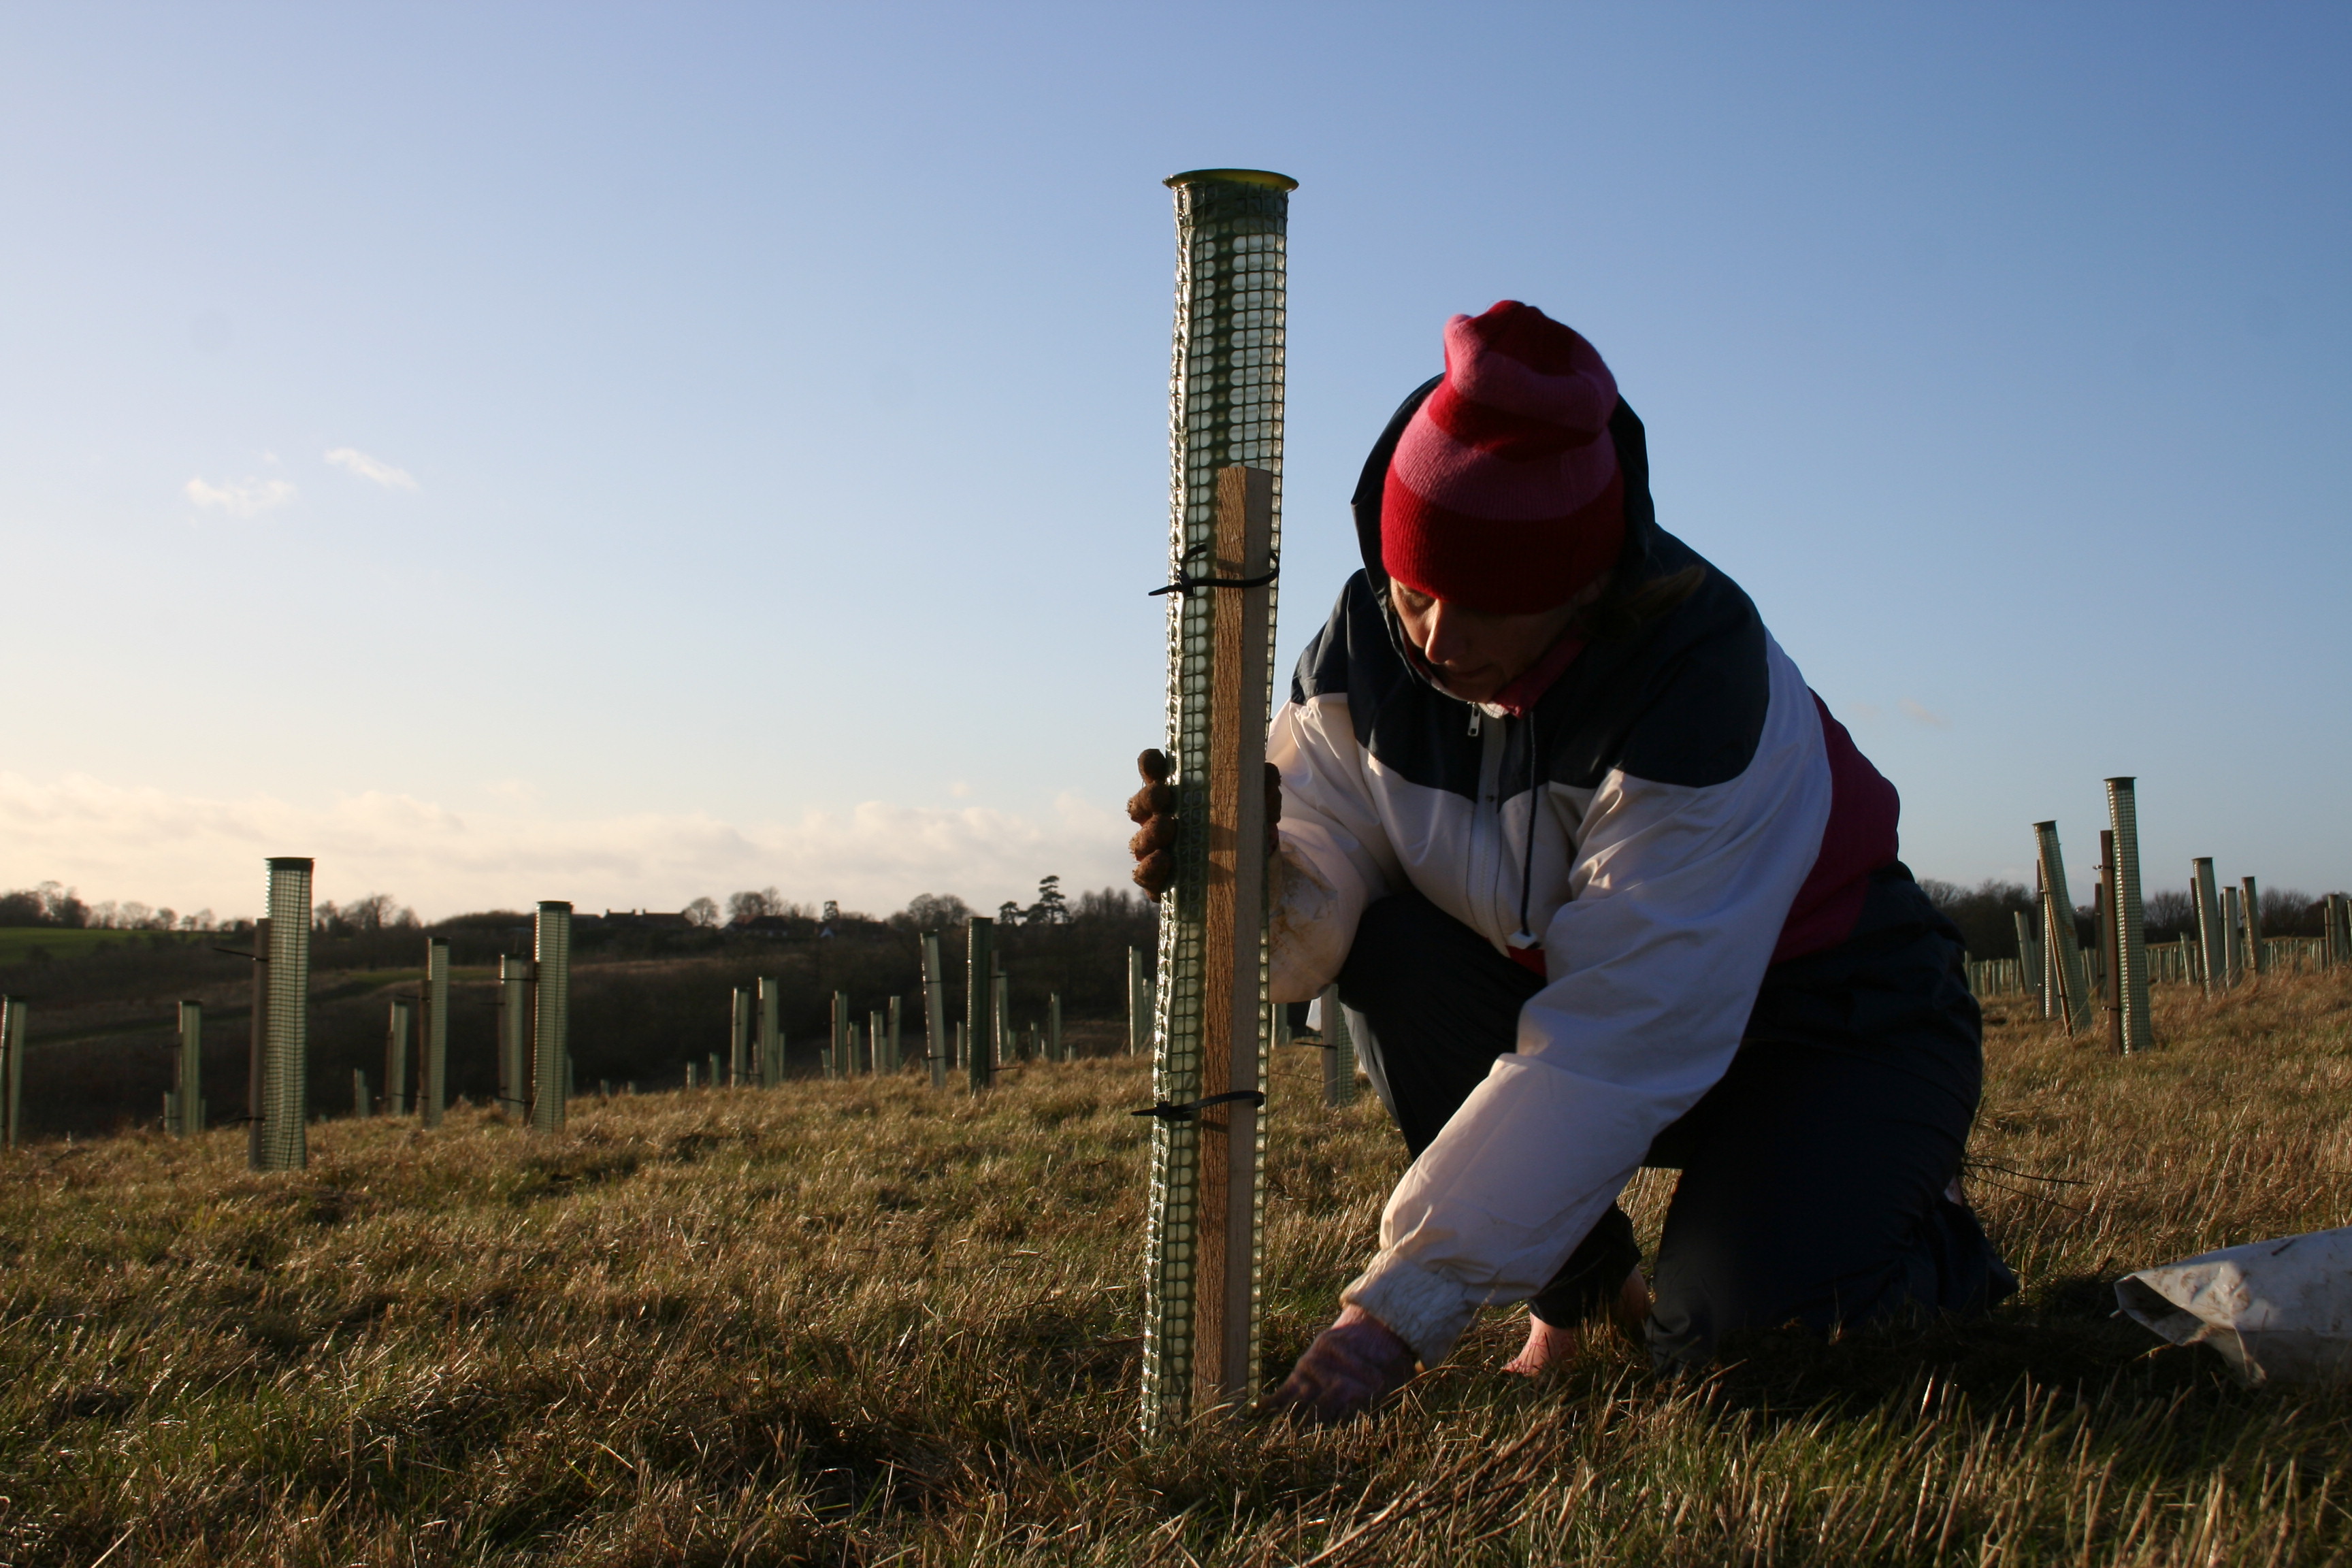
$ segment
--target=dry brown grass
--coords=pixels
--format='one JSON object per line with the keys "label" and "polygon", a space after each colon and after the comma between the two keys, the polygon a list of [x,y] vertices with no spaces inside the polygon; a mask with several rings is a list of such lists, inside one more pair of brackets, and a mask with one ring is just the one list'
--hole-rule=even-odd
{"label": "dry brown grass", "polygon": [[[1661,1383],[1600,1332],[1570,1370],[1533,1386],[1497,1374],[1517,1330],[1497,1315],[1379,1423],[1324,1434],[1217,1420],[1157,1447],[1134,1436],[1143,1125],[1140,1069],[1117,1059],[1023,1069],[981,1103],[908,1080],[579,1103],[569,1135],[544,1141],[471,1111],[432,1137],[391,1122],[320,1125],[308,1173],[270,1178],[245,1172],[239,1134],[40,1146],[0,1163],[2,1556],[8,1563],[2325,1563],[2352,1545],[2337,1497],[2352,1400],[2340,1393],[2239,1390],[2205,1352],[2168,1351],[2107,1316],[2114,1274],[2209,1247],[2346,1223],[2352,984],[2279,982],[2221,1005],[2162,997],[2163,1052],[2120,1062],[2022,1021],[1996,1026],[1979,1157],[2073,1186],[1985,1173],[1979,1203],[2028,1288],[1989,1322],[1872,1331],[1828,1346],[1768,1334],[1704,1383]],[[1374,1105],[1334,1116],[1316,1105],[1303,1051],[1277,1083],[1267,1328],[1270,1367],[1302,1347],[1365,1252],[1402,1154]],[[1635,1196],[1653,1224],[1666,1178],[1650,1176]]]}

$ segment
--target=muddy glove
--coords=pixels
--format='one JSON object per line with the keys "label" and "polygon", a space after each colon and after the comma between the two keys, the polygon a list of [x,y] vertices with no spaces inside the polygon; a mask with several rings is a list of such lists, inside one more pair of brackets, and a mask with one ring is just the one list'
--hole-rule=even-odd
{"label": "muddy glove", "polygon": [[1158,749],[1147,749],[1138,756],[1138,768],[1145,784],[1127,802],[1128,816],[1140,826],[1129,847],[1135,862],[1132,879],[1156,903],[1174,876],[1172,848],[1176,837],[1176,789],[1166,781],[1173,769],[1169,758]]}
{"label": "muddy glove", "polygon": [[[1173,769],[1170,759],[1158,749],[1147,749],[1139,755],[1138,767],[1145,784],[1127,802],[1128,816],[1140,826],[1128,847],[1136,862],[1131,879],[1156,903],[1174,877],[1172,848],[1177,835],[1176,790],[1166,782]],[[1265,765],[1266,845],[1269,857],[1278,851],[1278,826],[1281,805],[1281,781],[1278,768],[1271,762]]]}
{"label": "muddy glove", "polygon": [[1348,1307],[1332,1327],[1320,1333],[1269,1401],[1271,1408],[1316,1425],[1333,1425],[1368,1412],[1414,1376],[1416,1355],[1408,1344],[1360,1308]]}

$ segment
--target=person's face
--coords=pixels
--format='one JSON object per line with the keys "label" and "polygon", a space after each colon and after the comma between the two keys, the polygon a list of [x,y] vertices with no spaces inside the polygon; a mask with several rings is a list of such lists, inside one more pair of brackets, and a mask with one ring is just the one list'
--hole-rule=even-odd
{"label": "person's face", "polygon": [[1597,585],[1561,605],[1542,612],[1511,615],[1471,610],[1392,581],[1391,596],[1404,631],[1449,693],[1467,701],[1487,702],[1540,658],[1564,632],[1578,609],[1595,596]]}

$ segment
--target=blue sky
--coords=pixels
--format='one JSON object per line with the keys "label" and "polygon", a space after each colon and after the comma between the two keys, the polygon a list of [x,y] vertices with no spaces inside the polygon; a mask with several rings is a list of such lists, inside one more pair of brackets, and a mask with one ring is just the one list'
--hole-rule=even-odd
{"label": "blue sky", "polygon": [[1116,879],[1132,752],[1158,733],[1165,510],[1172,171],[1243,163],[1294,175],[1283,659],[1293,661],[1353,564],[1344,500],[1388,408],[1437,365],[1444,318],[1517,296],[1585,331],[1650,426],[1661,519],[1747,586],[1815,687],[1904,793],[1906,858],[1947,879],[2028,875],[2032,821],[2055,816],[2085,879],[2108,773],[2137,774],[2149,885],[2185,883],[2189,856],[2314,891],[2352,884],[2347,640],[2352,15],[2336,7],[269,6],[68,5],[0,14],[0,522],[10,672],[0,718],[0,884],[58,879],[98,897],[249,912],[267,854],[315,853],[323,897],[387,889],[430,915],[546,898],[660,908],[749,886],[885,910],[928,889],[992,905],[1053,871],[1077,886]]}

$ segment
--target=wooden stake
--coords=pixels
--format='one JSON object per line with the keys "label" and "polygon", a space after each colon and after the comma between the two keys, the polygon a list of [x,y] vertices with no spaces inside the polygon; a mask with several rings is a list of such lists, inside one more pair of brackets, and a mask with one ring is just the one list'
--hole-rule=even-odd
{"label": "wooden stake", "polygon": [[2116,893],[2117,883],[2115,837],[2111,829],[2100,830],[2100,858],[2095,899],[2095,915],[2100,971],[2096,985],[2110,1049],[2116,1055],[2126,1054],[2125,1027],[2121,1003],[2120,908]]}
{"label": "wooden stake", "polygon": [[[1265,918],[1265,716],[1267,710],[1268,593],[1256,589],[1213,589],[1208,852],[1200,1097],[1258,1090]],[[1255,1323],[1258,1110],[1245,1100],[1212,1106],[1201,1111],[1193,1389],[1200,1408],[1239,1404],[1250,1398]],[[1229,466],[1219,474],[1213,575],[1228,579],[1257,578],[1270,570],[1273,476],[1262,470]]]}

